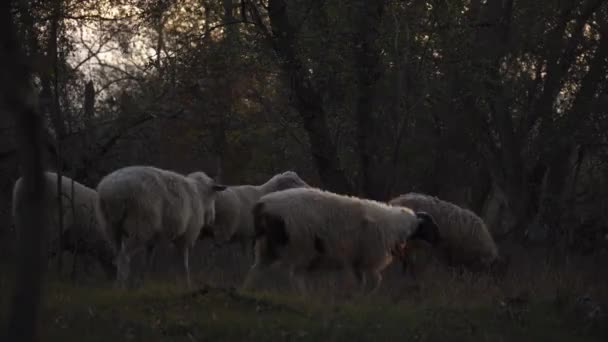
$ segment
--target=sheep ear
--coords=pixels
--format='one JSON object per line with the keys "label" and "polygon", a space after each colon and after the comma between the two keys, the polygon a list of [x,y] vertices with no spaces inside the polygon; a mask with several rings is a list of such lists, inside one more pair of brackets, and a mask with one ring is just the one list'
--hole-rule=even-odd
{"label": "sheep ear", "polygon": [[433,217],[429,214],[425,212],[420,211],[415,213],[418,221],[418,225],[415,231],[410,238],[424,240],[428,242],[433,245],[437,244],[441,239],[438,226]]}
{"label": "sheep ear", "polygon": [[227,187],[227,186],[220,184],[213,184],[212,186],[212,190],[217,192],[224,191]]}

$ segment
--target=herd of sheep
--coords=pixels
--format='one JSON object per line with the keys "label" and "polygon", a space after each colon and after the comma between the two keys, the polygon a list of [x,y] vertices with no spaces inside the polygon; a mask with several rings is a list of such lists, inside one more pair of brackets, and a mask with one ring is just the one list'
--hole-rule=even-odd
{"label": "herd of sheep", "polygon": [[[245,256],[253,260],[244,284],[245,289],[251,286],[251,279],[262,270],[279,265],[287,271],[294,286],[298,287],[311,271],[348,271],[355,276],[361,289],[369,294],[375,292],[381,284],[383,270],[396,259],[412,272],[416,252],[423,249],[429,250],[447,265],[468,267],[473,270],[493,270],[506,264],[483,220],[471,211],[431,196],[415,193],[402,195],[386,203],[334,193],[310,186],[293,171],[279,173],[262,185],[225,186],[217,183],[203,172],[196,172],[186,175],[149,166],[129,166],[105,175],[94,190],[64,176],[61,182],[61,201],[57,195],[58,184],[57,173],[45,172],[48,189],[46,220],[49,229],[59,227],[59,213],[63,214],[63,230],[50,229],[49,256],[59,253],[57,240],[61,239],[63,248],[74,253],[84,253],[95,258],[110,277],[115,278],[117,286],[125,287],[131,277],[131,261],[136,254],[144,253],[144,265],[138,271],[142,277],[150,271],[157,245],[170,241],[181,254],[186,287],[191,288],[189,260],[192,248],[202,238],[212,238],[218,246],[234,242],[241,245]],[[12,212],[18,236],[21,219],[30,211],[24,208],[22,182],[20,178],[14,184]]]}

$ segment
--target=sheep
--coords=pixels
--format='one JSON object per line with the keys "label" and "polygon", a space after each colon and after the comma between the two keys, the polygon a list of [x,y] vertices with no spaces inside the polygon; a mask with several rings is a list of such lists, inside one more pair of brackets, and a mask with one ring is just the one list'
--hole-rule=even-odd
{"label": "sheep", "polygon": [[115,171],[105,176],[96,187],[99,194],[98,207],[105,229],[119,251],[116,258],[117,270],[117,285],[123,287],[129,278],[131,257],[143,250],[145,254],[145,266],[141,273],[142,275],[148,271],[157,245],[164,241],[171,241],[183,257],[183,266],[187,287],[191,288],[189,264],[189,252],[193,247],[204,225],[212,223],[214,210],[214,203],[217,193],[222,191],[227,187],[216,183],[203,172],[194,172],[185,176],[178,173],[149,166],[130,166]]}
{"label": "sheep", "polygon": [[281,263],[289,269],[290,280],[294,281],[296,276],[316,270],[350,270],[355,277],[361,289],[366,293],[367,278],[371,279],[369,294],[376,292],[382,281],[381,273],[395,258],[403,255],[406,244],[409,239],[422,239],[434,244],[438,242],[438,230],[432,217],[424,212],[415,212],[409,209],[394,207],[375,201],[337,194],[315,188],[299,188],[276,192],[263,196],[253,207],[254,224],[256,239],[255,251],[256,257],[243,287],[250,288],[252,277],[260,270]]}
{"label": "sheep", "polygon": [[[471,270],[489,269],[495,267],[503,268],[507,261],[499,255],[499,251],[493,238],[483,220],[473,212],[441,199],[420,193],[409,193],[399,196],[389,201],[390,205],[407,207],[413,210],[422,210],[432,215],[437,222],[442,242],[434,251],[438,252],[440,259],[452,266],[463,266]],[[409,246],[413,254],[424,249],[423,244],[415,243]],[[411,264],[415,256],[408,256],[409,260],[405,260],[406,264]]]}
{"label": "sheep", "polygon": [[[63,208],[63,228],[61,237],[63,250],[69,251],[75,254],[80,251],[86,255],[96,259],[109,278],[115,277],[116,268],[113,263],[114,251],[108,238],[100,226],[96,212],[97,192],[90,188],[67,177],[62,176],[61,187],[61,200]],[[45,172],[44,177],[48,191],[44,199],[46,211],[45,221],[49,232],[49,257],[61,252],[58,245],[59,237],[59,209],[57,199],[57,174],[53,172]],[[13,185],[12,214],[17,234],[19,233],[23,215],[30,215],[28,208],[24,207],[23,200],[25,196],[21,177]]]}
{"label": "sheep", "polygon": [[309,187],[309,185],[299,177],[297,173],[292,171],[287,171],[274,176],[264,184],[258,185],[246,185],[230,186],[224,191],[218,194],[215,204],[216,217],[210,234],[216,238],[216,241],[226,242],[236,242],[240,243],[243,253],[248,256],[249,246],[253,244],[254,240],[254,233],[252,209],[257,200],[264,195],[274,192],[292,188]]}

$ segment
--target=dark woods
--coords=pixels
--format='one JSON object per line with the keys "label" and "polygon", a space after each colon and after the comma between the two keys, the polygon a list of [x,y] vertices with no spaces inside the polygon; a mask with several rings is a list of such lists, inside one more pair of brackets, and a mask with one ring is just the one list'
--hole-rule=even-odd
{"label": "dark woods", "polygon": [[[1,188],[2,222],[10,222],[10,189],[17,176],[17,148],[24,150],[22,165],[32,190],[39,187],[33,170],[41,170],[35,143],[40,143],[52,168],[93,188],[103,175],[121,166],[148,164],[183,172],[201,169],[229,184],[259,184],[280,170],[294,169],[314,184],[337,192],[384,200],[409,191],[429,193],[471,209],[484,218],[498,240],[530,241],[591,254],[606,248],[608,201],[608,127],[607,112],[608,4],[600,0],[569,1],[457,0],[453,1],[333,0],[274,0],[58,1],[20,2],[4,25],[12,25],[27,58],[15,58],[11,49],[4,49],[3,98],[11,100],[8,107],[20,120],[2,119],[2,131],[17,132],[15,140],[3,134],[0,147]],[[27,135],[22,129],[35,109],[45,116],[43,137],[38,136],[36,123]],[[23,62],[29,60],[33,77],[29,77]],[[31,101],[29,83],[33,79],[35,99]],[[6,232],[0,238],[10,240]]]}
{"label": "dark woods", "polygon": [[315,168],[324,186],[339,192],[351,192],[382,200],[403,191],[418,190],[448,198],[482,213],[499,237],[509,233],[534,240],[573,243],[582,226],[596,225],[595,238],[603,236],[599,215],[606,204],[598,192],[604,180],[599,170],[607,171],[602,160],[606,152],[605,76],[607,64],[605,46],[608,9],[605,2],[592,0],[573,3],[550,1],[530,3],[510,1],[348,1],[324,1],[302,2],[268,1],[268,22],[254,19],[264,17],[264,11],[248,1],[243,19],[250,18],[261,31],[279,60],[289,99],[306,133]]}

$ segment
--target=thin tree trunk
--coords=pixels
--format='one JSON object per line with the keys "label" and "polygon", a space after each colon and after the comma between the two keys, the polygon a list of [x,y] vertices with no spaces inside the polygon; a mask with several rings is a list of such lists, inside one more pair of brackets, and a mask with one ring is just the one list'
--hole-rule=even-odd
{"label": "thin tree trunk", "polygon": [[[96,139],[96,133],[94,129],[95,94],[95,89],[92,81],[88,81],[85,85],[84,90],[84,99],[83,103],[84,113],[84,133],[81,137],[84,145],[83,152],[78,155],[83,162],[78,164],[78,168],[83,168],[87,157],[85,154],[88,154],[94,151],[93,144]],[[73,176],[81,171],[77,169],[73,171]]]}
{"label": "thin tree trunk", "polygon": [[57,199],[56,197],[58,212],[58,246],[59,250],[57,256],[58,257],[57,264],[58,272],[60,276],[63,268],[63,247],[64,243],[63,238],[64,225],[63,218],[64,209],[62,203],[62,185],[63,167],[62,163],[63,149],[62,144],[67,132],[63,115],[60,107],[59,98],[60,91],[59,88],[59,73],[58,46],[59,24],[61,13],[61,0],[54,0],[52,9],[51,24],[49,35],[47,55],[52,72],[53,91],[49,87],[48,95],[52,96],[51,100],[47,102],[50,106],[51,119],[56,133],[57,167]]}
{"label": "thin tree trunk", "polygon": [[17,39],[11,11],[11,1],[5,1],[1,3],[0,22],[0,66],[4,69],[0,74],[1,79],[3,109],[12,114],[16,123],[16,131],[25,196],[24,201],[30,215],[24,215],[19,236],[15,285],[9,315],[7,337],[2,340],[18,342],[39,340],[39,311],[41,299],[41,289],[46,269],[45,254],[46,229],[43,222],[45,207],[43,199],[47,191],[43,175],[43,122],[33,105],[33,90],[30,82],[31,74],[27,60],[20,48],[20,43]]}

